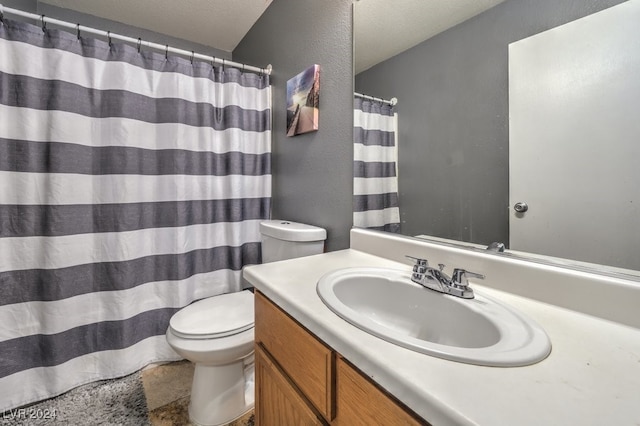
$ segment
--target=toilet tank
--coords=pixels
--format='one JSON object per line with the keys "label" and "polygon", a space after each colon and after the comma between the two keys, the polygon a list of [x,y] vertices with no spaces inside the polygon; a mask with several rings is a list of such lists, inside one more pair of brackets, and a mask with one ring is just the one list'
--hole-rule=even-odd
{"label": "toilet tank", "polygon": [[260,223],[260,230],[262,237],[262,261],[264,263],[323,253],[324,249],[324,242],[326,239],[326,230],[315,226],[293,222],[278,220],[268,220]]}

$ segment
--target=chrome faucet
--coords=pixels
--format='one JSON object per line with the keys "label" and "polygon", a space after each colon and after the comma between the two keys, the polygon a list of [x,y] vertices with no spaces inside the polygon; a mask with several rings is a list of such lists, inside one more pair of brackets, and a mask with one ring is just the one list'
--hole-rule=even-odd
{"label": "chrome faucet", "polygon": [[448,276],[443,272],[445,265],[440,263],[438,269],[429,266],[427,260],[410,256],[405,256],[414,260],[413,272],[411,278],[411,280],[429,289],[459,297],[467,299],[474,298],[474,294],[473,289],[469,287],[467,277],[472,277],[480,279],[485,279],[484,275],[472,272],[459,268],[455,268],[451,277]]}

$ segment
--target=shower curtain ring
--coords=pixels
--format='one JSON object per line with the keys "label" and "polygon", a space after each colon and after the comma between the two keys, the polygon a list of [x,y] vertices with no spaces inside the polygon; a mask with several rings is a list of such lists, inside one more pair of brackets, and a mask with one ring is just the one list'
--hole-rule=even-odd
{"label": "shower curtain ring", "polygon": [[168,49],[169,47],[167,43],[165,46],[165,60],[168,60]]}
{"label": "shower curtain ring", "polygon": [[79,41],[81,37],[80,32],[80,25],[78,22],[76,26],[77,30],[77,38]]}
{"label": "shower curtain ring", "polygon": [[141,51],[141,42],[142,42],[141,38],[138,38],[137,47],[138,53],[142,52]]}
{"label": "shower curtain ring", "polygon": [[41,21],[42,31],[45,32],[46,32],[46,28],[45,15],[43,15],[45,14],[41,15]]}
{"label": "shower curtain ring", "polygon": [[110,32],[111,31],[107,31],[108,44],[111,49],[112,46],[112,40]]}
{"label": "shower curtain ring", "polygon": [[192,51],[191,54],[190,61],[193,66],[194,58],[194,51]]}

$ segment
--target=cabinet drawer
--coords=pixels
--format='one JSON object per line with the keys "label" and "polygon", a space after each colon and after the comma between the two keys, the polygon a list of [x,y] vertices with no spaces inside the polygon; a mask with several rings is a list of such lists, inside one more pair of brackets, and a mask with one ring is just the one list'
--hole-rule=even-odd
{"label": "cabinet drawer", "polygon": [[333,419],[333,391],[332,380],[335,362],[333,352],[258,291],[255,292],[255,304],[256,326],[255,333],[256,343],[262,345],[286,373],[305,396],[328,421]]}
{"label": "cabinet drawer", "polygon": [[389,396],[369,379],[345,361],[340,356],[337,361],[337,383],[336,387],[337,405],[336,420],[334,424],[347,426],[356,425],[378,425],[382,426],[391,425],[429,425],[425,421],[406,409]]}

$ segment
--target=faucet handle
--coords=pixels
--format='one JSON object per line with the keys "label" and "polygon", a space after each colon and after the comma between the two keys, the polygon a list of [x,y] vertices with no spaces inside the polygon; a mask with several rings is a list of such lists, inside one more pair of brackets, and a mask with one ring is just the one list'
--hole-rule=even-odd
{"label": "faucet handle", "polygon": [[413,260],[416,264],[417,265],[424,266],[428,266],[428,260],[407,255],[405,255],[405,257]]}
{"label": "faucet handle", "polygon": [[454,286],[465,287],[469,285],[466,277],[472,277],[480,279],[484,279],[485,275],[465,270],[466,269],[456,268],[453,272],[451,281]]}
{"label": "faucet handle", "polygon": [[412,259],[415,263],[413,267],[413,272],[419,274],[424,274],[427,270],[428,266],[428,260],[407,255],[404,256],[408,258]]}

